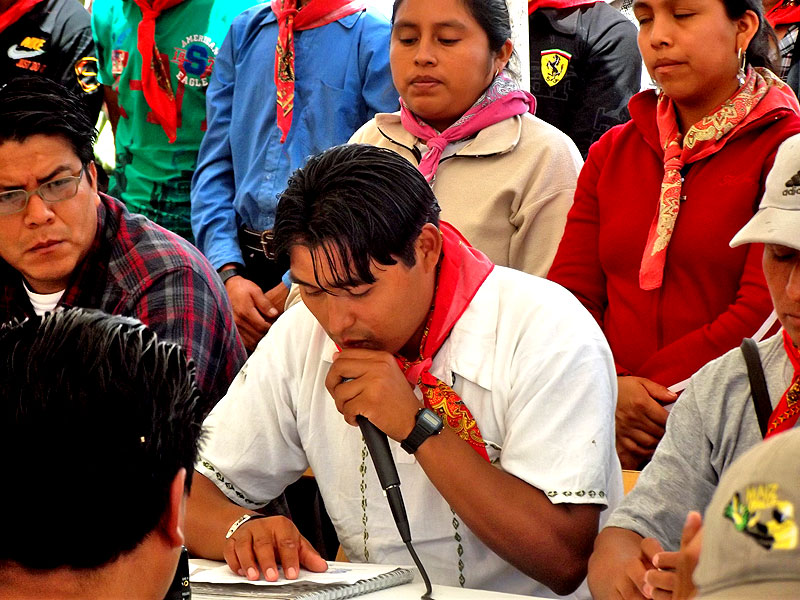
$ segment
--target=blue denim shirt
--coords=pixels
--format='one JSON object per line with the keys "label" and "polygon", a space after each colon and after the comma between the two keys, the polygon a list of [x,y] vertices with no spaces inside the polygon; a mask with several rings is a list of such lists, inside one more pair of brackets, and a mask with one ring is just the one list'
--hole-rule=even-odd
{"label": "blue denim shirt", "polygon": [[207,131],[200,147],[197,167],[192,181],[191,202],[192,227],[198,246],[216,269],[230,262],[244,263],[237,239],[237,228],[243,224],[258,230],[272,229],[278,195],[284,190],[289,177],[309,156],[335,145],[345,143],[354,132],[378,112],[391,112],[398,109],[398,95],[393,86],[389,65],[390,24],[377,10],[369,8],[319,28],[295,32],[295,98],[292,125],[285,143],[280,143],[281,134],[276,123],[276,88],[274,84],[274,61],[278,24],[269,4],[262,4],[245,11],[234,20],[217,57],[207,94]]}

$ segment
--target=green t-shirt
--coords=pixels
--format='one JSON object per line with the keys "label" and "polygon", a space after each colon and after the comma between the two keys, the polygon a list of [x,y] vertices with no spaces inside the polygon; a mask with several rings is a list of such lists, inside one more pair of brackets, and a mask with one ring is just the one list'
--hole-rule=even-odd
{"label": "green t-shirt", "polygon": [[169,65],[171,83],[178,108],[177,140],[171,144],[162,128],[152,117],[141,88],[142,57],[137,49],[137,30],[142,12],[132,0],[95,0],[92,12],[92,27],[98,51],[98,77],[101,83],[112,87],[118,94],[120,117],[116,132],[116,168],[110,184],[110,193],[125,202],[129,210],[143,214],[163,226],[191,240],[190,211],[190,187],[199,148],[206,126],[205,113],[205,93],[216,56],[232,21],[239,13],[255,4],[257,0],[187,0],[163,12],[157,19],[155,41],[165,63]]}

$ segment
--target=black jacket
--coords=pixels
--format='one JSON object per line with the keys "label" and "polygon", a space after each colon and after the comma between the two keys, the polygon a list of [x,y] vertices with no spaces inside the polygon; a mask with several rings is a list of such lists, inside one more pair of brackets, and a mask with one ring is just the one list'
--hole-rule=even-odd
{"label": "black jacket", "polygon": [[0,33],[0,85],[20,74],[33,72],[55,80],[84,98],[92,120],[96,122],[103,99],[102,89],[97,80],[97,63],[95,46],[93,41],[89,14],[78,0],[42,0],[27,13]]}
{"label": "black jacket", "polygon": [[637,28],[617,10],[601,1],[594,4],[564,9],[542,8],[535,11],[529,18],[531,91],[537,99],[536,116],[559,128],[571,137],[585,158],[590,145],[611,127],[628,120],[627,103],[631,96],[640,90],[642,64],[636,41]]}

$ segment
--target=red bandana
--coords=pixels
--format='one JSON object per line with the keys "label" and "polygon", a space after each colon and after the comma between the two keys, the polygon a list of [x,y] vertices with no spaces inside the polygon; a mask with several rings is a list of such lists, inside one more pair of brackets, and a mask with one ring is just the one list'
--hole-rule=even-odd
{"label": "red bandana", "polygon": [[768,21],[773,28],[783,25],[798,23],[800,22],[800,5],[794,2],[782,1],[777,3],[774,7],[767,12],[765,16]]}
{"label": "red bandana", "polygon": [[764,439],[771,436],[793,428],[800,417],[800,354],[785,329],[783,333],[784,348],[794,369],[794,375],[791,383],[778,404],[770,416],[768,429]]}
{"label": "red bandana", "polygon": [[142,13],[142,19],[138,25],[137,36],[137,47],[142,59],[142,67],[141,80],[144,97],[153,115],[164,131],[170,143],[174,143],[176,139],[178,123],[177,107],[171,84],[169,66],[169,60],[166,55],[162,56],[156,46],[155,39],[156,20],[162,12],[182,2],[184,0],[134,0]]}
{"label": "red bandana", "polygon": [[31,10],[32,7],[43,0],[19,0],[0,15],[0,33],[8,27],[16,22],[24,15]]}
{"label": "red bandana", "polygon": [[528,14],[530,15],[538,9],[543,8],[555,8],[562,9],[591,4],[595,4],[598,0],[528,0]]}
{"label": "red bandana", "polygon": [[440,226],[443,242],[443,255],[440,265],[437,285],[432,311],[421,341],[419,358],[412,362],[397,356],[398,362],[409,382],[420,387],[427,407],[437,412],[441,418],[485,460],[489,460],[479,428],[466,405],[450,386],[431,375],[429,371],[433,357],[440,348],[494,267],[493,263],[483,254],[469,244],[454,227],[442,221]]}
{"label": "red bandana", "polygon": [[768,70],[748,67],[746,80],[743,86],[712,113],[690,127],[684,136],[680,133],[674,101],[662,93],[658,99],[656,118],[661,145],[664,150],[664,171],[658,208],[650,228],[640,267],[639,284],[642,290],[658,289],[662,283],[668,245],[676,223],[682,196],[682,179],[681,169],[686,165],[705,158],[721,149],[736,131],[773,110],[788,106],[800,114],[800,106],[791,89]]}
{"label": "red bandana", "polygon": [[[274,80],[277,90],[277,125],[282,133],[281,144],[285,141],[291,126],[294,100],[294,90],[295,74],[294,31],[306,30],[320,27],[365,9],[365,2],[358,0],[311,0],[297,10],[297,0],[271,0],[271,7],[278,20],[279,29],[276,47]],[[319,52],[331,51],[320,47]]]}

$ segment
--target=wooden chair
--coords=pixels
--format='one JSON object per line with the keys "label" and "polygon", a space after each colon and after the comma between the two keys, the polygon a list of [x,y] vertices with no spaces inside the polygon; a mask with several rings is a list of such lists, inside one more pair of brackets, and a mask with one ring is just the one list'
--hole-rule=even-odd
{"label": "wooden chair", "polygon": [[639,477],[641,471],[631,470],[627,470],[623,469],[622,472],[624,492],[627,495],[633,488]]}

